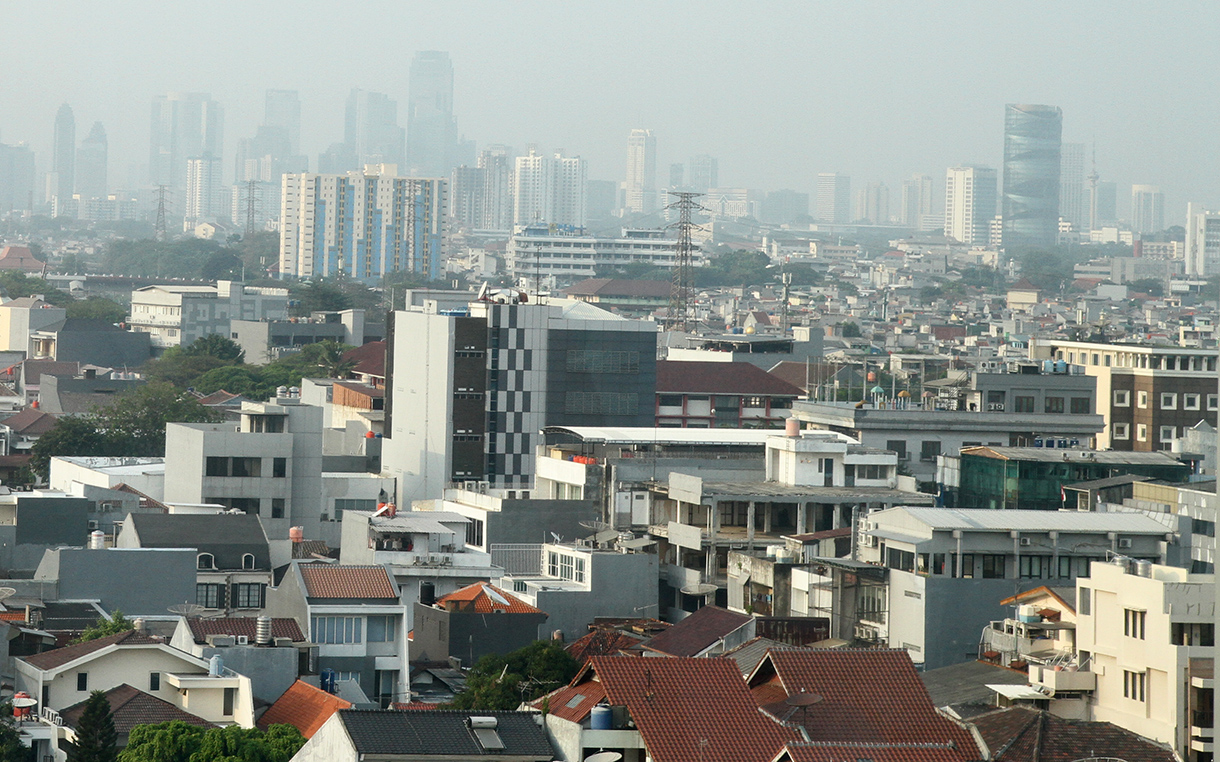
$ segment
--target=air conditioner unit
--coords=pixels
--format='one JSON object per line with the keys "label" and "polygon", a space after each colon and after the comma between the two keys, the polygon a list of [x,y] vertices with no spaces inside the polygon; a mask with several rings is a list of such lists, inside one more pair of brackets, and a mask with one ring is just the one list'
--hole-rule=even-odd
{"label": "air conditioner unit", "polygon": [[1019,541],[1020,546],[1032,546],[1032,538],[1022,537]]}
{"label": "air conditioner unit", "polygon": [[236,635],[236,645],[249,645],[249,637],[246,635]]}
{"label": "air conditioner unit", "polygon": [[1132,546],[1132,538],[1120,538],[1118,541],[1118,547],[1124,549],[1130,549]]}

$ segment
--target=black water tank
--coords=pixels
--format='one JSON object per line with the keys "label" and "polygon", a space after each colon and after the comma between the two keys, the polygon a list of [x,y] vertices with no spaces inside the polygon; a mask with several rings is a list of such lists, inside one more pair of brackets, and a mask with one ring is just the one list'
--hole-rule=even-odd
{"label": "black water tank", "polygon": [[421,581],[419,589],[419,603],[426,605],[432,605],[436,603],[435,588],[434,583],[426,581]]}

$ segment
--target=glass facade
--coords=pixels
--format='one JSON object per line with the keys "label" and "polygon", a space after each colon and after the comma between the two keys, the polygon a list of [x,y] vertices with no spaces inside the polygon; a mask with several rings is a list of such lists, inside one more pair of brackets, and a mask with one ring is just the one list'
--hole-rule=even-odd
{"label": "glass facade", "polygon": [[1004,168],[1002,202],[1002,234],[1004,247],[1010,251],[1053,246],[1057,241],[1058,233],[1061,156],[1062,110],[1056,106],[1009,104],[1005,107]]}
{"label": "glass facade", "polygon": [[1064,506],[1062,486],[1127,474],[1142,475],[1171,482],[1185,482],[1191,469],[1186,465],[1108,464],[1085,460],[1014,460],[963,453],[961,457],[960,488],[955,507],[973,509],[1061,510]]}

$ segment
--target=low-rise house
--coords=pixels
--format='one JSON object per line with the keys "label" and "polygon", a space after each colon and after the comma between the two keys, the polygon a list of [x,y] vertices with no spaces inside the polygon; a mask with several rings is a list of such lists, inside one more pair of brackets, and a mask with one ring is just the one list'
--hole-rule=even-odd
{"label": "low-rise house", "polygon": [[34,443],[55,425],[58,419],[53,415],[38,408],[28,408],[0,421],[0,455],[28,455]]}
{"label": "low-rise house", "polygon": [[1075,588],[1041,586],[1001,600],[1000,605],[1013,610],[1013,614],[1001,620],[995,620],[984,630],[980,644],[980,658],[1019,668],[1033,664],[1053,667],[1074,661],[1076,616],[1075,607]]}
{"label": "low-rise house", "polygon": [[410,656],[410,662],[441,663],[456,659],[465,665],[472,665],[485,654],[506,654],[529,645],[539,638],[539,632],[547,625],[547,613],[486,582],[479,582],[450,593],[430,602],[425,599],[415,603]]}
{"label": "low-rise house", "polygon": [[61,323],[45,327],[30,333],[30,359],[86,364],[109,368],[136,368],[142,366],[152,356],[148,334],[124,330],[113,324],[97,319],[68,318]]}
{"label": "low-rise house", "polygon": [[971,717],[967,725],[976,731],[988,755],[984,758],[999,762],[1075,762],[1086,749],[1091,755],[1103,750],[1108,757],[1129,762],[1176,762],[1179,758],[1172,750],[1121,725],[1105,722],[1064,719],[1046,711],[1013,706]]}
{"label": "low-rise house", "polygon": [[310,645],[295,619],[245,616],[231,617],[208,617],[191,616],[180,618],[170,641],[175,648],[205,659],[218,655],[227,666],[250,678],[253,694],[258,703],[274,703],[301,675],[310,671]]}
{"label": "low-rise house", "polygon": [[46,551],[33,576],[33,581],[54,587],[60,599],[68,601],[96,601],[105,611],[121,610],[127,617],[165,617],[169,607],[192,602],[196,599],[196,552],[192,549],[142,549],[58,547]]}
{"label": "low-rise house", "polygon": [[755,637],[755,618],[714,606],[704,606],[675,625],[658,634],[641,644],[641,649],[656,655],[677,658],[713,656],[729,651]]}
{"label": "low-rise house", "polygon": [[[171,722],[180,722],[197,727],[208,728],[220,727],[216,724],[184,710],[173,703],[127,684],[122,684],[103,693],[109,705],[117,736],[116,747],[122,749],[127,746],[130,733],[136,726]],[[87,697],[80,702],[58,713],[68,731],[66,738],[73,741],[87,702]]]}
{"label": "low-rise house", "polygon": [[339,710],[352,708],[352,703],[301,680],[296,680],[260,717],[256,726],[265,731],[273,724],[287,724],[296,727],[306,739],[310,738]]}
{"label": "low-rise house", "polygon": [[657,362],[657,402],[656,423],[657,427],[706,428],[780,428],[791,413],[792,403],[803,395],[803,391],[749,362],[712,363],[687,360],[667,360]]}

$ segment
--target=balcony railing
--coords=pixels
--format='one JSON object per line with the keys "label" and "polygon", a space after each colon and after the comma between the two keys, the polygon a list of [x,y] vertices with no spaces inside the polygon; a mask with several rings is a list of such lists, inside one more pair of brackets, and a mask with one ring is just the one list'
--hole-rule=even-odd
{"label": "balcony railing", "polygon": [[1192,727],[1210,729],[1214,727],[1214,711],[1207,711],[1196,710],[1192,712]]}

